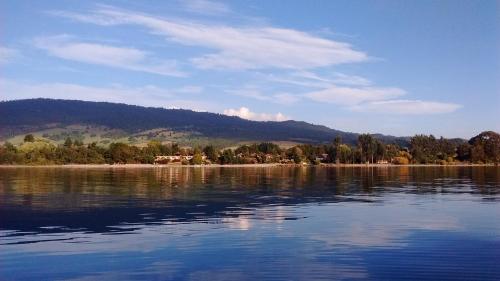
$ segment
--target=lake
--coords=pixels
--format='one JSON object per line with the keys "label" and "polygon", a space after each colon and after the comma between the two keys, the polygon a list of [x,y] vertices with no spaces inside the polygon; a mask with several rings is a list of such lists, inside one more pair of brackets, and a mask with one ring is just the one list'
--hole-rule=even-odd
{"label": "lake", "polygon": [[0,280],[333,280],[500,280],[500,167],[281,167],[235,167],[59,168],[0,168]]}

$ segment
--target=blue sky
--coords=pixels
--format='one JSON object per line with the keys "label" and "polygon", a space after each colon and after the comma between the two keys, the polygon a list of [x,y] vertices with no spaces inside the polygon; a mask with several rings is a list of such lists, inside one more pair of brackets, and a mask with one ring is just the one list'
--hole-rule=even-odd
{"label": "blue sky", "polygon": [[347,131],[407,135],[419,133],[468,138],[484,130],[500,131],[499,113],[500,105],[499,1],[236,1],[220,2],[201,0],[181,1],[0,1],[1,30],[0,35],[0,99],[5,100],[41,97],[105,101],[169,108],[180,108],[223,113],[253,120],[301,120]]}

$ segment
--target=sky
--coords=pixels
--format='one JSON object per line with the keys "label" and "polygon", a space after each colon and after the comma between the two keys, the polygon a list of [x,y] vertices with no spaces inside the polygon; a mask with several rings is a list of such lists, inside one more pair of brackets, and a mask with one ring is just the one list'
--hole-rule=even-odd
{"label": "sky", "polygon": [[500,131],[500,1],[375,1],[218,1],[198,0],[168,1],[0,1],[0,101],[41,97],[50,98],[116,102],[146,106],[188,109],[221,113],[259,121],[300,120],[344,131],[378,133],[400,136],[419,134],[433,134],[437,136],[469,138],[485,130]]}

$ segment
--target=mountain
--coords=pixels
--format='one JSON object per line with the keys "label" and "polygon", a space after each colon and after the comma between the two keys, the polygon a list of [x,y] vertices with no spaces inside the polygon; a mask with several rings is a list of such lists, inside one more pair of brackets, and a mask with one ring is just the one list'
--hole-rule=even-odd
{"label": "mountain", "polygon": [[[51,136],[55,128],[59,128],[58,133],[64,135],[64,130],[71,130],[74,134],[75,125],[84,126],[87,133],[90,128],[103,128],[107,135],[113,133],[120,137],[126,136],[135,138],[146,135],[152,138],[161,131],[164,138],[181,134],[185,136],[195,136],[199,138],[206,138],[225,139],[237,141],[282,141],[312,143],[330,142],[337,136],[341,136],[345,143],[355,143],[358,135],[354,133],[345,132],[318,125],[293,120],[280,122],[269,121],[265,122],[252,121],[232,116],[206,112],[196,112],[191,110],[156,108],[104,102],[93,102],[74,100],[58,100],[41,98],[0,102],[0,139],[5,140],[14,136],[34,132],[44,132],[44,136]],[[386,142],[395,142],[405,144],[408,139],[381,135],[376,137]]]}

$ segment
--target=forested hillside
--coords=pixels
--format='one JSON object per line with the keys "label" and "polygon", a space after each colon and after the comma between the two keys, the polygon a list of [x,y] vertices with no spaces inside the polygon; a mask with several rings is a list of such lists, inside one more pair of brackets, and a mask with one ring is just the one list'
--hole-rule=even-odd
{"label": "forested hillside", "polygon": [[[174,131],[191,132],[210,138],[216,138],[259,141],[289,141],[307,143],[320,143],[332,141],[336,136],[340,136],[344,142],[354,144],[357,139],[358,134],[339,131],[323,126],[298,121],[270,122],[257,122],[220,114],[187,110],[144,107],[131,105],[100,102],[91,102],[71,100],[31,99],[0,102],[0,137],[4,139],[14,136],[53,127],[62,127],[75,124],[102,126],[112,129],[119,129],[131,134],[157,128],[168,128]],[[377,135],[378,139],[388,143],[393,142],[403,145],[407,144],[408,139]]]}

